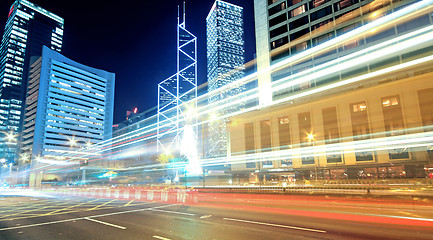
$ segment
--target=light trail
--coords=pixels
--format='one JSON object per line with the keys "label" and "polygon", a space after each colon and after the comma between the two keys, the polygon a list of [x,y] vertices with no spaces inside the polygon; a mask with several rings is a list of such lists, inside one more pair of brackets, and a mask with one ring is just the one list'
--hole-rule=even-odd
{"label": "light trail", "polygon": [[[433,38],[433,26],[429,26],[372,46],[299,73],[272,83],[272,91],[274,92],[304,83],[314,78],[319,78],[334,73],[350,69],[362,63],[381,60],[411,51],[415,48],[431,46]],[[264,160],[276,160],[283,157],[304,156],[304,157],[357,152],[426,147],[430,145],[433,140],[431,134],[423,136],[406,134],[398,137],[385,137],[347,143],[332,144],[324,146],[306,147],[277,151],[236,156],[230,156],[228,161],[224,158],[202,159],[202,166],[210,166],[231,163],[258,162]],[[431,11],[433,7],[433,0],[424,0],[373,21],[347,33],[281,61],[260,72],[256,72],[214,91],[197,97],[197,102],[205,102],[209,97],[256,80],[261,73],[272,73],[310,59],[312,55],[320,55],[352,39],[369,34],[374,29],[380,28],[385,29]],[[133,146],[156,138],[157,123],[153,123],[143,127],[94,145],[89,149],[84,149],[80,152],[68,153],[64,155],[70,163],[86,155],[92,161],[107,159],[114,156],[112,151],[119,149],[118,159],[143,155],[143,153],[127,151]],[[340,88],[376,77],[407,69],[411,67],[432,62],[433,55],[399,64],[383,69],[301,92],[273,101],[271,105],[264,106],[269,107],[332,90],[337,92]],[[255,106],[218,116],[212,119],[208,117],[214,112],[220,112],[242,103],[258,100],[260,92],[255,88],[224,100],[199,107],[192,117],[203,119],[192,127],[207,124],[216,120],[226,119],[263,108],[263,106]],[[175,118],[160,122],[160,128],[166,128],[174,123],[183,123],[188,119],[182,118]],[[127,168],[123,170],[152,168],[164,166],[160,164],[152,164],[147,166]],[[170,109],[162,113],[167,115],[177,109]],[[178,130],[166,130],[166,134],[171,134]],[[141,121],[150,121],[156,117],[152,116]],[[47,165],[32,170],[46,169]],[[180,106],[186,108],[189,102]],[[126,152],[125,156],[120,156],[121,152]]]}
{"label": "light trail", "polygon": [[[337,72],[357,65],[361,62],[365,62],[370,61],[378,56],[385,56],[392,53],[401,52],[405,49],[427,42],[433,38],[432,30],[432,26],[430,26],[419,30],[374,46],[341,58],[335,60],[329,63],[324,64],[316,68],[307,70],[316,73],[312,76],[302,77],[296,80],[296,75],[273,83],[275,86],[286,80],[293,79],[284,84],[274,88],[273,91],[276,91],[308,81],[312,78],[315,78],[328,75],[332,72]],[[390,68],[361,76],[357,78],[351,79],[318,89],[315,89],[309,92],[274,101],[273,105],[303,97],[309,95],[328,90],[376,76],[399,70],[405,68],[432,60],[428,57],[420,60]],[[213,112],[223,110],[244,102],[258,98],[258,92],[256,88],[245,93],[226,99],[224,104],[217,102],[198,109],[195,117],[199,118],[204,116],[209,115]],[[218,117],[215,120],[227,118],[257,109],[259,108],[251,108]],[[351,61],[330,68],[328,67],[347,60]],[[213,120],[207,120],[197,123],[200,125],[209,123]],[[161,126],[166,127],[170,125],[173,121],[165,120],[170,123]],[[298,78],[306,73],[302,72],[297,74]],[[185,119],[178,119],[179,123],[185,121]],[[147,131],[155,131],[155,128],[152,128]],[[316,72],[320,68],[324,72]],[[167,133],[174,133],[174,131],[168,131]],[[399,43],[396,45],[390,45],[394,43]],[[384,45],[389,47],[384,49]],[[417,35],[419,37],[412,38]],[[377,50],[379,52],[371,52]],[[419,35],[423,33],[426,35]]]}
{"label": "light trail", "polygon": [[[327,51],[330,47],[334,47],[339,45],[354,38],[362,36],[368,33],[373,29],[389,27],[407,20],[419,15],[427,13],[433,9],[432,5],[433,1],[429,0],[425,0],[411,5],[405,8],[381,18],[379,18],[374,21],[324,43],[281,61],[262,71],[272,73],[302,61],[308,60],[313,55],[319,55]],[[239,80],[222,87],[215,91],[202,95],[197,98],[197,102],[206,101],[210,97],[240,86],[255,80],[260,73],[255,72]],[[102,142],[97,146],[107,146],[112,144],[112,140],[119,140],[121,136]],[[203,109],[213,109],[221,103],[219,101],[214,103],[201,108]],[[156,123],[152,124],[143,128],[153,131],[156,129]],[[144,131],[144,129],[136,130],[126,134],[124,138],[132,134],[139,134],[138,131]],[[175,109],[169,109],[162,113],[166,114],[171,111],[175,111]],[[182,105],[184,107],[190,103],[188,102]],[[166,124],[162,127],[166,127],[170,124]],[[198,117],[204,114],[201,114],[196,117]]]}

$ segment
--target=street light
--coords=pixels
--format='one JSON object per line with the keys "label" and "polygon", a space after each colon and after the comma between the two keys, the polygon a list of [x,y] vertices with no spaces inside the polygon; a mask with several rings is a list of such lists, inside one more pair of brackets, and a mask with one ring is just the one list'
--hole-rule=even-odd
{"label": "street light", "polygon": [[77,139],[76,141],[74,137],[71,137],[73,138],[69,139],[70,146],[73,147],[75,144],[76,146],[77,141]]}
{"label": "street light", "polygon": [[27,154],[25,153],[21,155],[21,159],[24,163],[27,162],[28,158]]}
{"label": "street light", "polygon": [[7,134],[6,137],[6,138],[8,142],[12,142],[16,140],[15,135],[14,136],[13,132],[11,132]]}

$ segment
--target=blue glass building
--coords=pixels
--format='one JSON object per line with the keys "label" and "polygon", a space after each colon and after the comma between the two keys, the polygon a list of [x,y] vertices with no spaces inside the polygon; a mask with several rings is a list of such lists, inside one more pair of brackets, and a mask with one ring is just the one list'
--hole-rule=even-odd
{"label": "blue glass building", "polygon": [[[89,147],[111,138],[112,133],[114,98],[115,74],[89,67],[71,60],[47,47],[43,47],[42,57],[33,59],[30,69],[29,82],[27,92],[23,136],[21,150],[20,166],[29,164],[33,165],[37,162],[49,164],[61,164],[65,161],[75,163],[85,161],[86,151]],[[71,156],[80,156],[80,158],[72,159]]]}
{"label": "blue glass building", "polygon": [[9,162],[14,162],[18,157],[17,153],[20,143],[23,116],[25,93],[27,85],[28,73],[29,65],[31,56],[41,56],[43,45],[47,46],[53,50],[60,52],[62,45],[64,20],[60,17],[32,3],[25,0],[16,0],[12,5],[10,9],[8,19],[6,23],[0,48],[0,159],[5,159]]}

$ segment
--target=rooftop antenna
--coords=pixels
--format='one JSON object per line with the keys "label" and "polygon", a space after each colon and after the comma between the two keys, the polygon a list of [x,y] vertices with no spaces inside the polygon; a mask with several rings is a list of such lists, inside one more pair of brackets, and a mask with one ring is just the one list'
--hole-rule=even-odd
{"label": "rooftop antenna", "polygon": [[178,19],[178,24],[179,26],[179,22],[180,18],[179,20],[180,16],[180,7],[178,4],[178,14],[177,21]]}
{"label": "rooftop antenna", "polygon": [[183,23],[185,27],[185,0],[183,3]]}

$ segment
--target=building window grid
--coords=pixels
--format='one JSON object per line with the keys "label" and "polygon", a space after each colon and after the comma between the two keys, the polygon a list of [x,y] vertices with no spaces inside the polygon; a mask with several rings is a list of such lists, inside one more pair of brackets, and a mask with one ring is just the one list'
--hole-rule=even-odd
{"label": "building window grid", "polygon": [[[341,1],[311,1],[305,9],[307,13],[308,17],[312,14],[323,9],[323,8],[331,6],[333,10],[332,12],[314,21],[308,20],[307,26],[304,30],[310,32],[317,28],[313,28],[316,24],[321,22],[325,18],[331,16],[332,21],[333,20],[340,16],[352,11],[357,8],[364,5],[368,4],[370,2],[355,0],[343,0]],[[291,35],[297,32],[292,28],[288,27],[288,31],[276,36],[271,38],[270,44],[272,49],[276,48],[286,43],[297,38],[292,38],[288,41],[284,41],[286,35]],[[294,10],[300,6],[297,5],[291,5],[277,13],[286,13]],[[296,21],[298,16],[300,17],[302,14],[292,18],[289,16],[286,22],[289,25],[291,22]],[[356,43],[351,43],[346,47],[349,49],[353,47],[359,45]],[[329,32],[335,37],[335,29]],[[273,27],[281,27],[280,22],[279,24],[273,25]],[[269,16],[268,20],[271,21],[273,16]],[[337,9],[334,9],[335,7],[335,6],[342,6]],[[269,8],[274,6],[268,5],[268,9]],[[380,8],[386,6],[386,5],[379,7]],[[368,12],[363,14],[370,14]],[[299,29],[300,32],[303,29]],[[270,30],[273,28],[271,26]],[[374,10],[376,10],[377,6]]]}
{"label": "building window grid", "polygon": [[[352,117],[352,126],[354,129],[353,136],[355,141],[357,136],[361,136],[362,139],[370,139],[369,133],[370,131],[368,126],[361,129],[354,126],[354,121],[353,114],[363,113],[361,114],[367,113],[367,106],[366,102],[358,102],[360,103],[350,104],[350,106]],[[301,145],[310,144],[302,135],[310,130],[314,126],[302,124],[302,119],[308,122],[309,119],[311,125],[311,115],[307,112],[298,114],[299,128],[299,137]],[[245,124],[245,130],[246,152],[253,153],[251,150],[255,149],[252,145],[254,141],[254,134],[253,123]],[[381,102],[383,109],[400,107],[401,104],[398,96],[383,97]],[[357,152],[356,156],[357,162],[374,160],[372,152]],[[394,151],[390,151],[390,159],[405,159],[409,158],[408,152],[403,152],[399,149]],[[281,135],[282,133],[280,127],[282,125],[289,124],[289,117],[280,117],[278,120],[279,130],[278,130],[280,141],[280,149],[287,148],[281,145]],[[334,129],[335,134],[333,134],[332,139],[324,142],[328,144],[341,142],[338,131],[339,126],[337,122],[336,130]],[[270,126],[270,120],[260,120],[261,129],[262,149],[264,145],[263,142],[264,136],[263,126]],[[302,165],[314,163],[303,158]],[[342,162],[341,154],[337,161],[332,161],[327,163],[333,163]],[[324,116],[325,140],[326,140],[326,127],[325,118]],[[405,131],[404,130],[404,126],[399,125],[398,129]],[[325,115],[324,111],[328,109],[322,109],[322,116]],[[367,125],[369,125],[369,121],[367,119]],[[338,117],[336,117],[336,118],[338,122]],[[250,142],[248,145],[247,141]],[[336,111],[335,106],[334,109]],[[269,140],[270,136],[268,136]],[[272,145],[270,145],[271,149]]]}
{"label": "building window grid", "polygon": [[[393,95],[395,96],[390,96],[382,98],[382,108],[384,120],[385,129],[387,137],[396,136],[405,134],[405,128],[403,114],[400,102],[400,99],[398,95]],[[388,149],[390,159],[409,159],[409,150],[405,148],[400,148],[396,149]]]}

